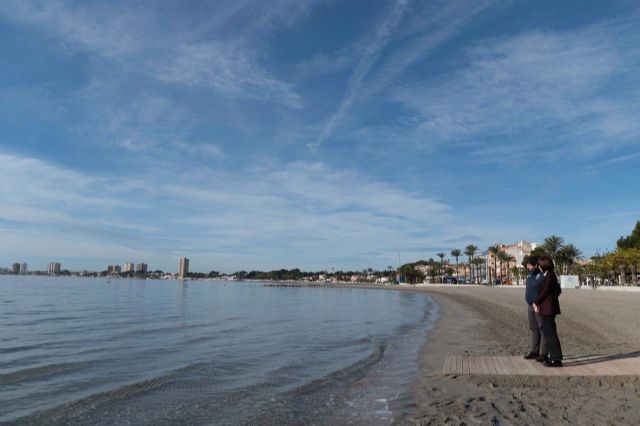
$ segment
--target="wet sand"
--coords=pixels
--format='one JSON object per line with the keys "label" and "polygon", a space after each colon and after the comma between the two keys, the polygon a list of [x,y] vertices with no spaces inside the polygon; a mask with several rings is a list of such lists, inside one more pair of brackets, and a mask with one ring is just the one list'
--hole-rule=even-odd
{"label": "wet sand", "polygon": [[[528,352],[530,343],[523,288],[465,287],[435,287],[414,289],[428,292],[440,306],[440,318],[421,354],[421,376],[415,384],[416,414],[403,419],[402,423],[428,425],[453,424],[525,424],[548,425],[564,424],[587,425],[620,424],[640,424],[640,377],[516,377],[494,376],[443,376],[442,371],[445,355],[523,355]],[[562,315],[558,317],[558,329],[565,356],[640,352],[640,293],[575,290],[565,290],[561,297]]]}

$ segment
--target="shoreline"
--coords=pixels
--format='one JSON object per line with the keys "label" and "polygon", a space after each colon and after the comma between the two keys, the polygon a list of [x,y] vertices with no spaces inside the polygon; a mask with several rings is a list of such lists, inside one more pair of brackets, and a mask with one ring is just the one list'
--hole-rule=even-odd
{"label": "shoreline", "polygon": [[[426,293],[439,307],[439,318],[428,334],[419,356],[420,373],[409,390],[413,400],[410,407],[394,410],[394,424],[438,425],[443,424],[529,424],[560,425],[640,424],[640,376],[573,377],[563,376],[443,376],[442,371],[446,355],[501,355],[522,356],[528,351],[530,342],[523,286],[440,285],[430,286],[387,286],[367,284],[322,286],[336,288],[355,288]],[[594,291],[590,288],[586,292],[579,289],[564,289],[560,300],[562,312],[558,319],[558,328],[565,356],[580,355],[602,355],[616,353],[640,353],[640,315],[636,314],[640,301],[640,292]]]}

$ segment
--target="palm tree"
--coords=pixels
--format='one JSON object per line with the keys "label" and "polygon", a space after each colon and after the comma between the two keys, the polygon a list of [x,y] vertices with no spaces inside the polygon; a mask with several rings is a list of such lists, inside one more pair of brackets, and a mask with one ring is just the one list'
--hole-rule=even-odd
{"label": "palm tree", "polygon": [[516,284],[520,284],[521,277],[526,273],[524,269],[524,268],[514,265],[514,266],[510,268],[511,273],[512,273],[516,280]]}
{"label": "palm tree", "polygon": [[582,251],[572,244],[567,244],[560,249],[558,253],[558,260],[565,268],[564,272],[568,272],[572,265],[578,260],[582,259]]}
{"label": "palm tree", "polygon": [[[515,263],[516,263],[516,259],[513,255],[509,255],[508,258],[508,264],[507,262],[508,267],[511,263],[514,263],[514,266],[518,267],[517,266]],[[509,279],[509,276],[508,277]]]}
{"label": "palm tree", "polygon": [[454,257],[456,261],[456,274],[457,278],[459,276],[458,261],[459,258],[462,254],[461,250],[457,249],[453,249],[450,253],[452,257]]}
{"label": "palm tree", "polygon": [[470,275],[470,280],[472,280],[473,279],[472,274],[473,276],[472,261],[478,251],[478,247],[472,244],[471,245],[467,245],[465,248],[464,254],[469,257],[468,258]]}
{"label": "palm tree", "polygon": [[489,282],[493,284],[497,276],[497,265],[498,255],[501,251],[501,245],[499,244],[494,244],[488,248],[489,254],[493,255],[494,265],[494,273],[495,275],[492,279],[491,272],[491,268],[489,268]]}
{"label": "palm tree", "polygon": [[445,253],[441,252],[435,254],[440,258],[440,265],[441,281],[443,281],[443,277],[445,273],[444,268],[444,258],[446,255]]}
{"label": "palm tree", "polygon": [[558,262],[559,253],[564,245],[564,238],[554,235],[553,235],[545,238],[544,242],[542,246],[545,252],[552,258],[554,262]]}
{"label": "palm tree", "polygon": [[471,262],[475,268],[476,272],[476,285],[478,280],[477,278],[480,276],[480,269],[485,262],[485,259],[482,257],[475,257]]}
{"label": "palm tree", "polygon": [[512,254],[506,253],[506,256],[504,256],[504,261],[507,262],[507,266],[505,269],[507,272],[507,280],[511,279],[511,277],[509,275],[510,270],[512,261],[515,265],[516,261],[516,259]]}
{"label": "palm tree", "polygon": [[[508,260],[509,255],[505,252],[501,251],[497,253],[497,259],[500,263],[500,278],[501,282],[504,281],[503,267]],[[496,272],[496,277],[497,275],[497,270]]]}

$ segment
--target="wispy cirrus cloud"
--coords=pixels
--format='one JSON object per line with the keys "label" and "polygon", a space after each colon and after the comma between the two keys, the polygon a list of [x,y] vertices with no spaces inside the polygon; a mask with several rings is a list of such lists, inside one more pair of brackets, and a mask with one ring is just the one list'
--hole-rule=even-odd
{"label": "wispy cirrus cloud", "polygon": [[208,41],[201,43],[194,43],[178,47],[171,60],[164,63],[150,62],[149,67],[149,72],[157,76],[161,81],[176,84],[182,84],[195,87],[212,89],[231,98],[245,98],[261,100],[276,100],[289,108],[300,108],[302,104],[301,98],[290,84],[282,81],[269,74],[257,64],[255,57],[258,55],[233,41]]}
{"label": "wispy cirrus cloud", "polygon": [[330,117],[324,126],[321,133],[315,142],[308,144],[308,147],[313,150],[317,149],[335,130],[354,101],[364,81],[371,69],[377,61],[390,38],[391,34],[400,22],[408,5],[408,0],[396,0],[390,11],[383,21],[376,30],[372,40],[367,46],[349,79],[345,93],[337,109]]}
{"label": "wispy cirrus cloud", "polygon": [[[512,150],[512,144],[507,140],[501,145],[503,137],[518,137],[525,132],[541,136],[540,131],[550,131],[567,136],[565,145],[549,140],[548,146],[557,152],[561,149],[588,152],[628,141],[628,137],[638,133],[640,126],[632,118],[640,109],[640,105],[631,94],[637,92],[638,87],[611,87],[613,79],[630,72],[632,68],[627,61],[627,52],[621,51],[613,38],[594,28],[584,30],[569,32],[532,32],[511,37],[485,40],[466,50],[467,64],[460,69],[408,87],[395,95],[395,99],[417,115],[411,129],[416,140],[420,139],[432,144],[449,142],[474,143],[482,138],[478,151],[496,159],[505,157],[496,156],[495,152]],[[536,141],[536,149],[546,146],[544,140]]]}
{"label": "wispy cirrus cloud", "polygon": [[454,2],[443,0],[420,3],[412,10],[407,22],[402,27],[396,36],[398,45],[388,56],[377,72],[368,79],[365,89],[361,95],[363,99],[370,99],[383,93],[387,90],[395,91],[398,81],[411,67],[416,66],[430,57],[440,47],[465,31],[467,26],[482,18],[483,14],[487,14],[495,9],[508,7],[511,2],[501,2],[494,0],[489,0]]}
{"label": "wispy cirrus cloud", "polygon": [[[276,29],[292,25],[312,8],[313,2],[282,0],[268,5],[248,1],[222,2],[214,6],[202,5],[203,13],[211,14],[211,19],[203,21],[199,13],[176,11],[176,20],[167,22],[159,9],[152,9],[128,2],[103,4],[99,7],[81,2],[59,0],[51,1],[9,1],[0,3],[0,18],[41,35],[60,52],[82,53],[88,57],[87,70],[89,83],[69,94],[64,103],[80,110],[88,127],[99,129],[106,140],[128,149],[139,150],[154,145],[188,139],[196,124],[184,98],[176,96],[177,91],[192,91],[190,99],[208,91],[215,102],[229,109],[240,103],[253,101],[285,108],[298,109],[304,104],[293,85],[276,76],[264,61],[265,42]],[[247,20],[251,25],[236,25]]]}

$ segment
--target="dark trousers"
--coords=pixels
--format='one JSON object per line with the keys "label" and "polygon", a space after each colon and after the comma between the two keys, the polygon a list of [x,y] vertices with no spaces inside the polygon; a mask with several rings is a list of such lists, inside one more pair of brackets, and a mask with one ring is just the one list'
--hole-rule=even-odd
{"label": "dark trousers", "polygon": [[547,341],[542,332],[541,327],[541,316],[537,313],[535,313],[532,306],[528,306],[528,318],[529,328],[531,332],[531,353],[535,353],[543,356],[547,356],[549,351],[547,345]]}
{"label": "dark trousers", "polygon": [[560,341],[557,332],[556,322],[555,319],[555,314],[550,316],[541,316],[542,331],[547,342],[549,350],[549,356],[550,360],[554,361],[563,359],[562,352]]}

